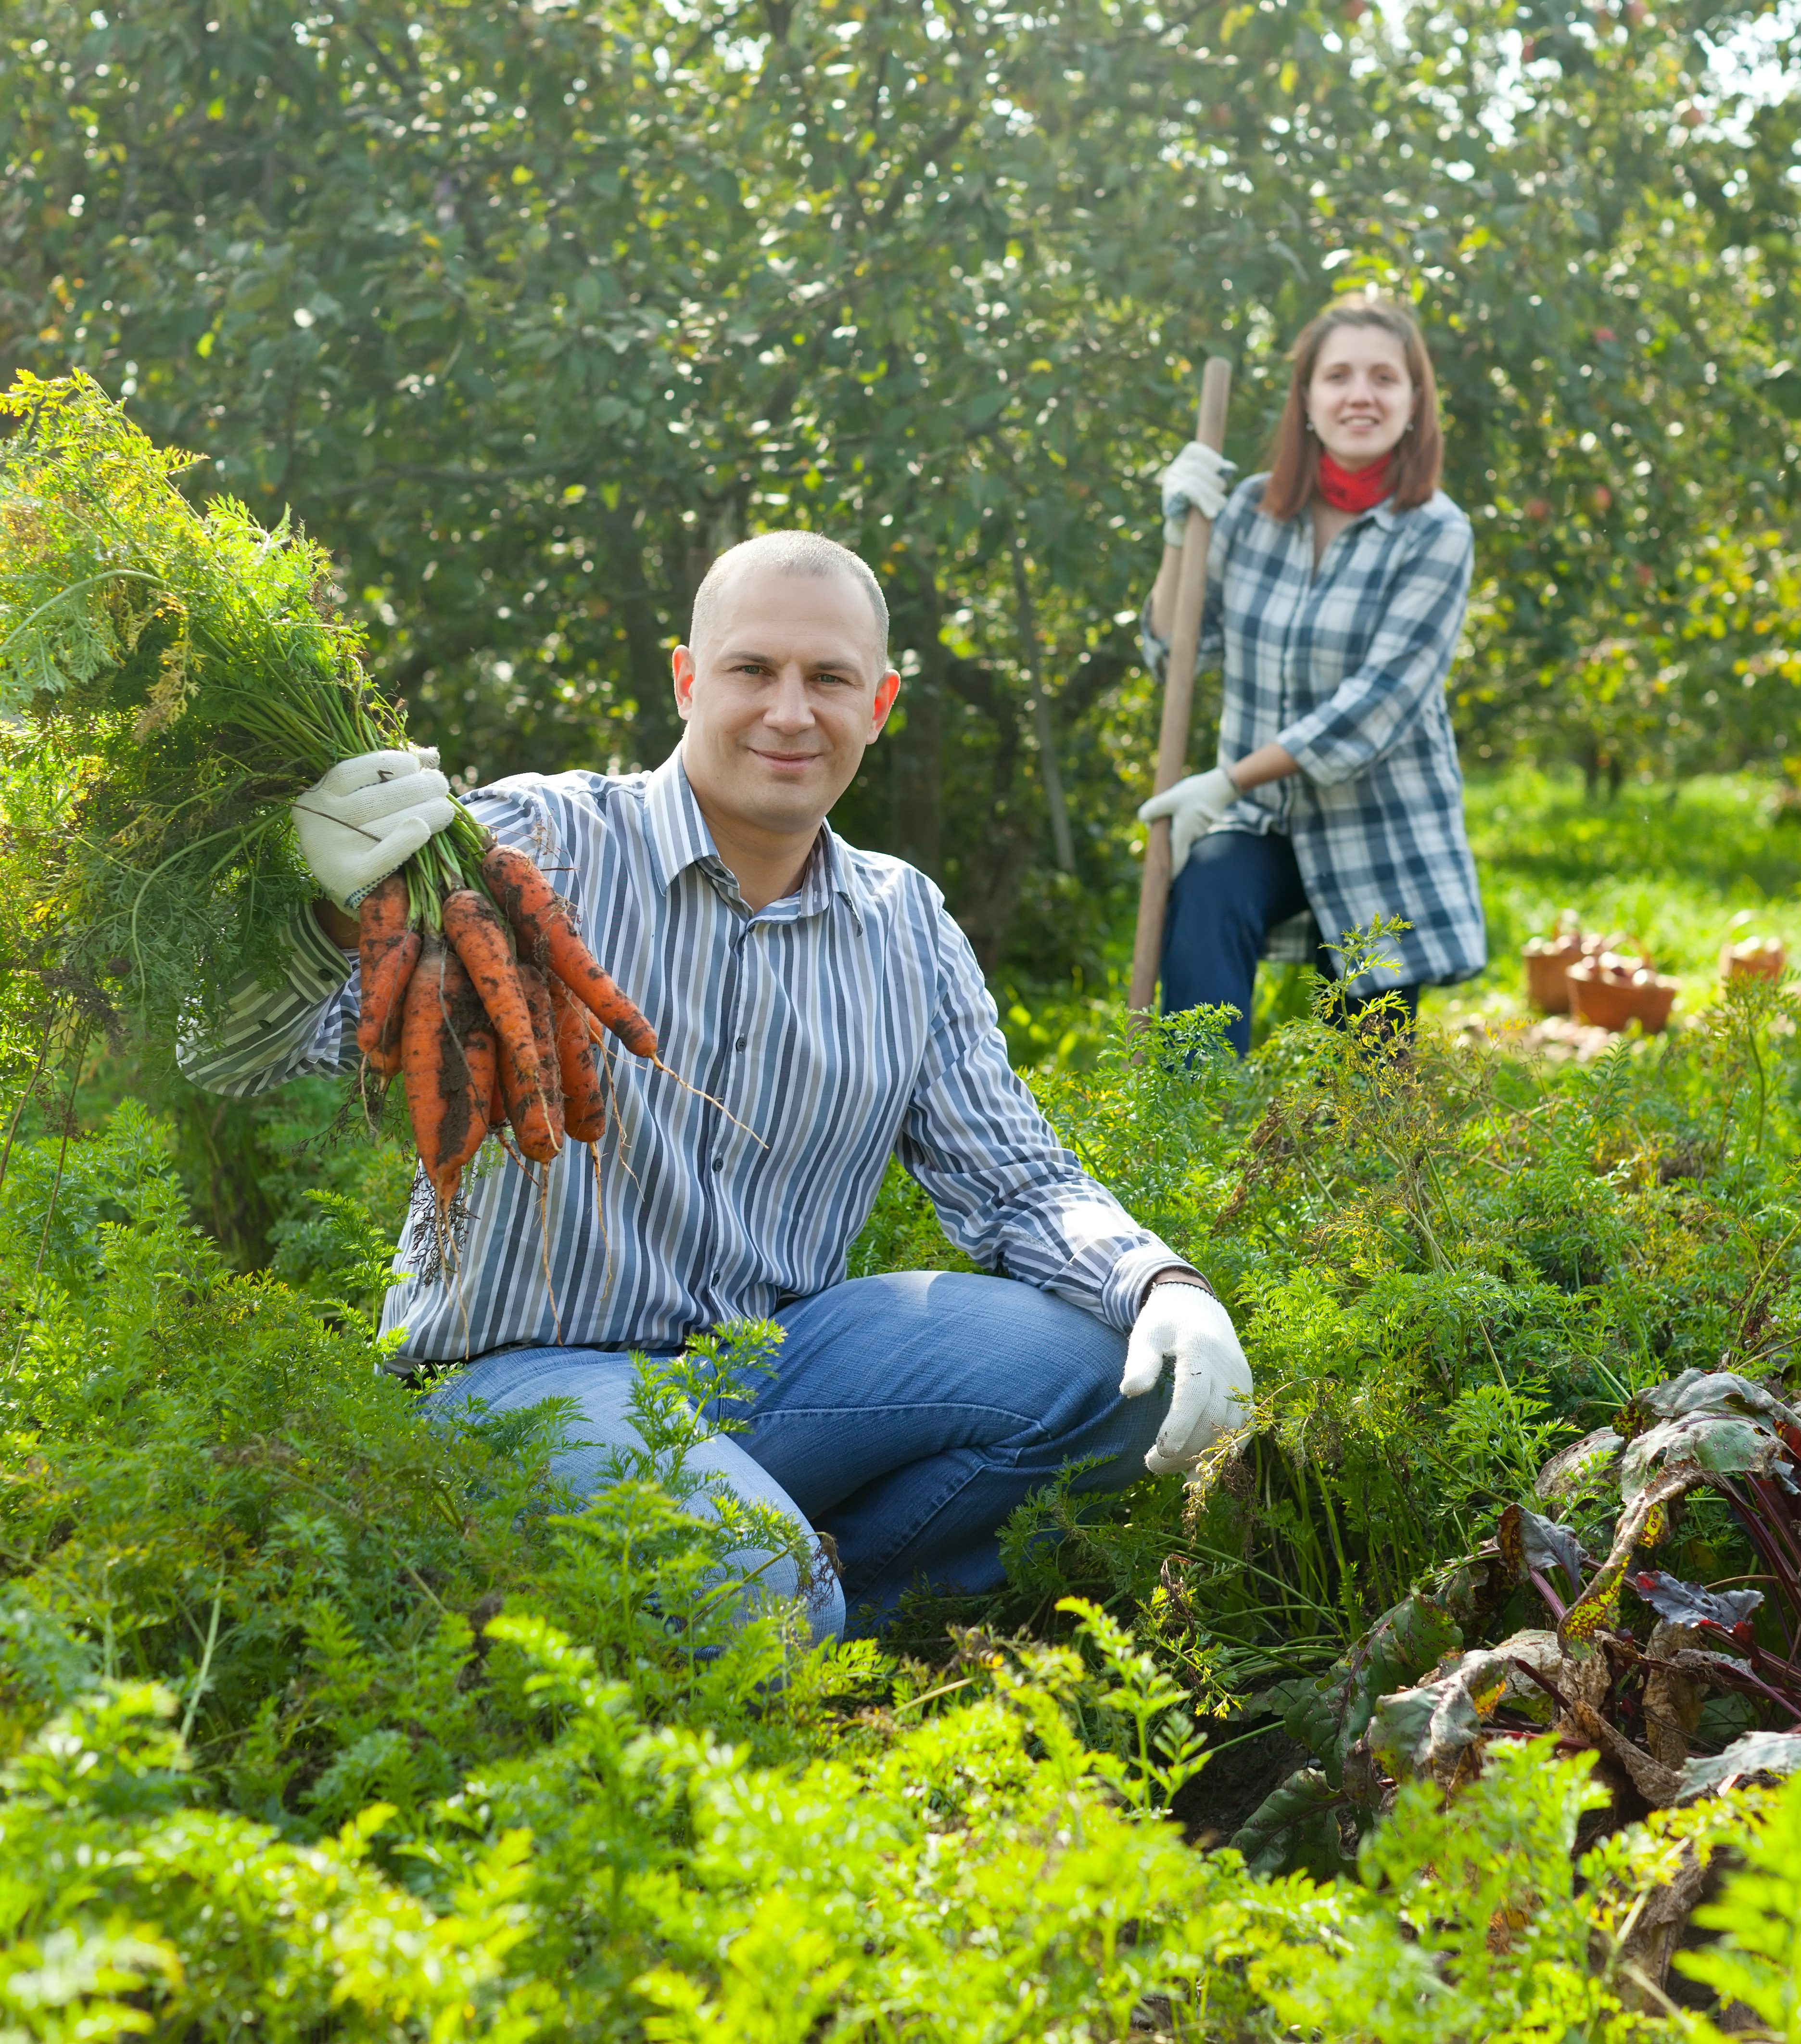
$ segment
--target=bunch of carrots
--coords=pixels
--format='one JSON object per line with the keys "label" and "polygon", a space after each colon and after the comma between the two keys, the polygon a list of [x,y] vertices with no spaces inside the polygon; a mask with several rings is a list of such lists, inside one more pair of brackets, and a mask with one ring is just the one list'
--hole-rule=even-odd
{"label": "bunch of carrots", "polygon": [[413,919],[405,870],[382,882],[361,903],[359,1048],[372,1070],[387,1080],[402,1074],[419,1155],[443,1214],[454,1201],[462,1172],[492,1132],[527,1158],[547,1166],[569,1141],[597,1143],[605,1132],[609,1086],[602,1024],[639,1057],[655,1060],[658,1039],[651,1024],[601,966],[576,932],[567,906],[530,859],[514,848],[491,842],[481,859],[480,886],[457,888],[437,904],[440,928],[420,930]]}
{"label": "bunch of carrots", "polygon": [[[0,417],[18,422],[0,444],[0,835],[13,847],[0,937],[39,1000],[75,1075],[91,1028],[133,1019],[148,1037],[202,1035],[223,1020],[244,974],[280,970],[294,916],[317,892],[293,840],[290,805],[340,759],[408,743],[401,707],[370,686],[360,628],[332,607],[330,557],[285,520],[271,531],[228,496],[186,494],[177,480],[202,465],[178,449],[156,447],[97,383],[80,373],[47,381],[23,373],[0,397]],[[578,936],[571,912],[527,856],[501,845],[459,803],[451,822],[361,905],[361,1047],[374,1072],[404,1078],[420,1155],[443,1220],[467,1166],[490,1131],[523,1158],[547,1165],[570,1140],[594,1143],[605,1130],[610,1082],[602,1025],[639,1057],[656,1058],[657,1036]]]}

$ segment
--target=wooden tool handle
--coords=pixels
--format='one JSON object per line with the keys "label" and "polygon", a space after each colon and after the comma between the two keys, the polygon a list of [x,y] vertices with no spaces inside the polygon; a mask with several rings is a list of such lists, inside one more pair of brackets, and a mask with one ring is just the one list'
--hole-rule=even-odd
{"label": "wooden tool handle", "polygon": [[[1154,791],[1161,793],[1184,776],[1193,690],[1193,678],[1204,599],[1212,522],[1192,507],[1188,513],[1168,662]],[[1133,1010],[1148,1009],[1154,998],[1167,898],[1172,878],[1170,824],[1164,818],[1150,824],[1145,853],[1129,999]],[[1230,362],[1215,356],[1204,366],[1195,438],[1217,451],[1223,448],[1231,377]]]}

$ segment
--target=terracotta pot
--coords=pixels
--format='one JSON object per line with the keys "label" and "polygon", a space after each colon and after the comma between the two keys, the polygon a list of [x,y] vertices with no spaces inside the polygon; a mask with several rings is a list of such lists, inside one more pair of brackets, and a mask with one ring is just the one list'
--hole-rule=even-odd
{"label": "terracotta pot", "polygon": [[1649,1035],[1661,1033],[1667,1027],[1679,984],[1674,978],[1648,973],[1635,979],[1634,990],[1638,1001],[1637,1016],[1643,1032]]}
{"label": "terracotta pot", "polygon": [[1573,1015],[1580,1020],[1619,1033],[1636,1019],[1646,1034],[1661,1033],[1667,1026],[1677,987],[1677,982],[1608,953],[1607,963],[1599,959],[1585,960],[1568,970],[1566,975]]}
{"label": "terracotta pot", "polygon": [[1751,939],[1725,947],[1721,955],[1721,975],[1726,980],[1754,978],[1780,982],[1786,966],[1786,950],[1780,940],[1774,938]]}
{"label": "terracotta pot", "polygon": [[1636,1015],[1635,991],[1630,977],[1605,970],[1593,959],[1585,959],[1568,968],[1566,976],[1571,1012],[1578,1020],[1617,1032],[1624,1030]]}
{"label": "terracotta pot", "polygon": [[1522,948],[1529,1002],[1542,1012],[1553,1014],[1569,1012],[1569,997],[1565,978],[1568,967],[1580,960],[1582,951],[1580,936],[1565,935],[1553,939],[1531,938]]}

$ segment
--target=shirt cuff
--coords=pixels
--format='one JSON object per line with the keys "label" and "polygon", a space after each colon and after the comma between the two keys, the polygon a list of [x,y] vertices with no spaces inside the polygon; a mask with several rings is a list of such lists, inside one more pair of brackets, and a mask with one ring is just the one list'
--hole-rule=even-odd
{"label": "shirt cuff", "polygon": [[1319,786],[1335,786],[1355,778],[1371,763],[1364,748],[1338,746],[1324,736],[1330,719],[1324,712],[1316,712],[1278,732],[1273,742],[1288,751],[1308,778]]}
{"label": "shirt cuff", "polygon": [[1140,643],[1144,663],[1154,678],[1161,680],[1165,678],[1170,648],[1169,641],[1157,634],[1151,621],[1151,597],[1147,594],[1141,612],[1140,625]]}
{"label": "shirt cuff", "polygon": [[[1127,1251],[1117,1259],[1103,1289],[1102,1314],[1109,1324],[1128,1333],[1137,1318],[1154,1278],[1164,1273],[1176,1270],[1191,1272],[1192,1268],[1155,1237],[1151,1237],[1139,1247]],[[1198,1272],[1192,1272],[1194,1281],[1211,1290]]]}

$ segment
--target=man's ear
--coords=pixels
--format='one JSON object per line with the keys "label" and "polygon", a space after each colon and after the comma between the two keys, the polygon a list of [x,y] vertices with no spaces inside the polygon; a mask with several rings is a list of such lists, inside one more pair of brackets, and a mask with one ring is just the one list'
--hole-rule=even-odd
{"label": "man's ear", "polygon": [[881,732],[900,688],[901,678],[897,670],[890,668],[882,677],[877,686],[872,711],[870,736],[872,743]]}
{"label": "man's ear", "polygon": [[680,717],[685,722],[690,718],[692,713],[692,697],[696,674],[695,663],[691,650],[685,645],[678,645],[672,655],[672,674],[674,698]]}

